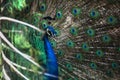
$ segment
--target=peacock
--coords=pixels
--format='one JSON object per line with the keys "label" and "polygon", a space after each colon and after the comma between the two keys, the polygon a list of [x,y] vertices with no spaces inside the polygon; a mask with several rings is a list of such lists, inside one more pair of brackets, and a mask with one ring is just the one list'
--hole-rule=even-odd
{"label": "peacock", "polygon": [[1,12],[0,15],[0,80],[120,80],[120,0],[1,0],[0,7]]}

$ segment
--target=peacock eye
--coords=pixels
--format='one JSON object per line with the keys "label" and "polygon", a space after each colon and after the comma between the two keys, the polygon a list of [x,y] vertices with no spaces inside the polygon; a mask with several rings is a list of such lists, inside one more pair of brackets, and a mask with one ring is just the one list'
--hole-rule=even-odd
{"label": "peacock eye", "polygon": [[82,43],[82,49],[85,51],[89,51],[89,47],[87,43],[83,42],[85,43]]}
{"label": "peacock eye", "polygon": [[94,62],[90,63],[90,67],[93,69],[96,69],[97,67],[96,63],[92,63]]}
{"label": "peacock eye", "polygon": [[48,25],[46,20],[42,20],[44,21],[41,21],[41,25],[43,29],[46,29]]}
{"label": "peacock eye", "polygon": [[71,27],[70,29],[70,33],[73,35],[77,35],[78,33],[77,29],[75,28],[77,27]]}
{"label": "peacock eye", "polygon": [[117,23],[117,18],[116,18],[113,16],[109,16],[107,19],[107,23],[110,24],[114,25],[115,24]]}
{"label": "peacock eye", "polygon": [[73,46],[74,48],[75,44],[72,40],[67,40],[66,44],[67,46],[72,48]]}
{"label": "peacock eye", "polygon": [[81,60],[79,61],[83,60],[83,55],[81,53],[77,53],[79,54],[75,54],[77,55],[75,56],[77,60]]}
{"label": "peacock eye", "polygon": [[46,11],[47,6],[46,5],[45,3],[42,3],[40,7],[40,11],[42,12]]}
{"label": "peacock eye", "polygon": [[63,56],[64,54],[63,50],[59,49],[58,48],[57,53],[59,56]]}
{"label": "peacock eye", "polygon": [[62,12],[63,11],[57,11],[56,13],[56,17],[57,19],[61,19],[63,15]]}
{"label": "peacock eye", "polygon": [[52,46],[53,47],[55,48],[56,46],[56,42],[53,40],[50,41]]}
{"label": "peacock eye", "polygon": [[114,62],[112,64],[112,68],[114,68],[114,69],[118,67],[118,64]]}
{"label": "peacock eye", "polygon": [[100,13],[96,10],[92,9],[94,10],[91,10],[89,14],[90,18],[97,19],[100,15]]}
{"label": "peacock eye", "polygon": [[72,12],[71,13],[75,16],[77,16],[81,14],[81,9],[79,8],[72,8]]}
{"label": "peacock eye", "polygon": [[89,28],[89,30],[88,28],[86,32],[87,34],[87,35],[92,37],[93,35],[94,37],[95,33],[94,29]]}
{"label": "peacock eye", "polygon": [[96,52],[97,56],[102,57],[104,56],[102,55],[104,55],[102,50],[97,50]]}
{"label": "peacock eye", "polygon": [[67,63],[66,65],[66,69],[67,67],[69,71],[72,71],[73,67],[72,67],[71,63]]}
{"label": "peacock eye", "polygon": [[108,35],[103,35],[102,40],[104,42],[110,42],[111,41],[111,37]]}

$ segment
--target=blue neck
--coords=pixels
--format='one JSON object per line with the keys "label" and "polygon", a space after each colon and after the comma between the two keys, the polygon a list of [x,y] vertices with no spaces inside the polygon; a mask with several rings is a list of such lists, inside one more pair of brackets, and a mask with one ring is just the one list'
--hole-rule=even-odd
{"label": "blue neck", "polygon": [[[43,37],[45,50],[46,51],[47,61],[46,69],[48,76],[47,74],[47,79],[50,80],[58,80],[58,67],[57,60],[52,47],[50,42],[49,41],[48,36],[46,35]],[[57,76],[57,78],[49,76],[48,77],[49,73],[51,75]]]}

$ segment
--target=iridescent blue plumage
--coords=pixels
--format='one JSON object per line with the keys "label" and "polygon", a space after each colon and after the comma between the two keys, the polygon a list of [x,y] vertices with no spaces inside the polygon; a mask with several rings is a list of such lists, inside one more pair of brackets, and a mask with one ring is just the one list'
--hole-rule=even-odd
{"label": "iridescent blue plumage", "polygon": [[47,31],[43,38],[44,44],[45,49],[47,58],[46,70],[46,74],[47,73],[51,75],[54,75],[55,77],[47,75],[45,75],[47,79],[48,80],[58,80],[58,66],[56,57],[54,51],[48,38],[48,37],[52,37],[55,33],[55,31],[52,26],[48,26],[47,29]]}

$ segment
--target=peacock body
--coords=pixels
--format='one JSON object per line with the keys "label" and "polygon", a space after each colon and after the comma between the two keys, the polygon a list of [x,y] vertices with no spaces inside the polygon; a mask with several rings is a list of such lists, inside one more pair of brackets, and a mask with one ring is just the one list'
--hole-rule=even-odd
{"label": "peacock body", "polygon": [[[1,80],[54,80],[57,75],[59,80],[120,80],[120,0],[1,0],[0,29],[0,68],[1,72],[0,73]],[[35,28],[29,28],[27,25],[19,24],[15,22],[11,22],[11,20],[1,20],[3,16],[12,18],[31,24],[35,26]],[[48,26],[52,26],[54,29],[54,36],[53,36],[51,32],[46,35]],[[51,52],[51,49],[53,54],[48,57],[47,53]],[[50,42],[49,47],[46,43],[47,41]],[[11,43],[12,44],[8,44],[5,38]],[[9,45],[13,45],[16,49],[15,49]],[[54,59],[53,63],[50,62]],[[52,35],[52,37],[50,36],[48,35]],[[47,74],[47,79],[46,77]]]}

